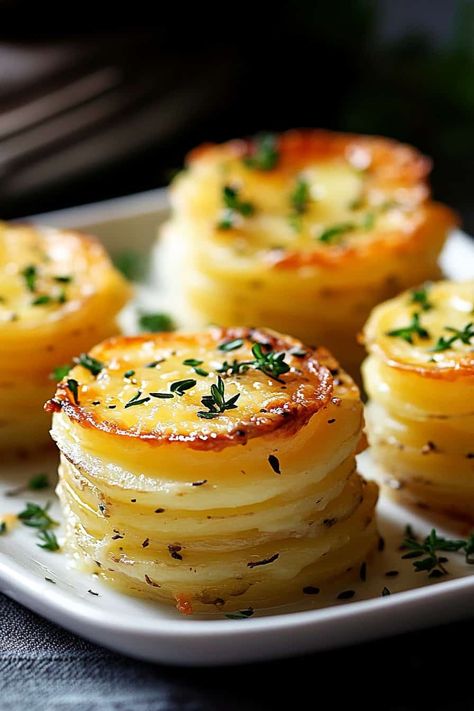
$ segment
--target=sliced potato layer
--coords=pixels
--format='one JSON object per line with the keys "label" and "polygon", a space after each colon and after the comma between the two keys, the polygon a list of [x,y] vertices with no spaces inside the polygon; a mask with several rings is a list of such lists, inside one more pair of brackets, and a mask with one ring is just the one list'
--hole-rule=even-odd
{"label": "sliced potato layer", "polygon": [[198,333],[155,334],[132,338],[113,338],[97,346],[88,354],[100,368],[96,374],[78,364],[61,384],[47,408],[54,411],[52,435],[61,451],[59,494],[67,517],[67,546],[79,562],[86,563],[124,591],[178,604],[179,609],[206,611],[278,604],[303,595],[303,588],[343,573],[370,554],[376,540],[374,510],[377,494],[375,485],[366,485],[355,470],[355,454],[361,438],[362,408],[357,388],[326,351],[308,349],[299,342],[271,331],[239,328],[214,328]]}
{"label": "sliced potato layer", "polygon": [[364,383],[370,399],[367,411],[367,428],[372,451],[387,473],[386,483],[408,501],[474,521],[474,282],[457,283],[445,281],[421,286],[379,306],[374,310],[364,330],[364,337],[369,355],[363,366]]}

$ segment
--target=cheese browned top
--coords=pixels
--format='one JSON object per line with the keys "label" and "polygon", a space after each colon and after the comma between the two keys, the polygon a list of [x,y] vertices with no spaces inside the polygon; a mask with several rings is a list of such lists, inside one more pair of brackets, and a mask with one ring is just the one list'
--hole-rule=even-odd
{"label": "cheese browned top", "polygon": [[456,223],[456,216],[448,208],[430,201],[426,179],[430,169],[430,161],[412,148],[384,138],[336,133],[319,130],[300,130],[263,138],[200,146],[188,156],[187,169],[172,184],[172,198],[175,214],[205,226],[216,253],[214,259],[228,260],[230,251],[236,260],[261,260],[274,267],[291,269],[303,266],[325,267],[350,261],[353,257],[411,249],[413,241],[423,240],[427,227],[440,233]]}
{"label": "cheese browned top", "polygon": [[118,311],[130,293],[124,279],[114,268],[101,244],[93,237],[72,231],[41,227],[0,223],[0,328],[3,338],[16,338],[23,333],[36,332],[50,328],[70,314],[77,312],[95,297],[105,298],[115,297],[114,311]]}
{"label": "cheese browned top", "polygon": [[[209,449],[244,443],[250,438],[273,432],[287,434],[303,426],[311,417],[335,398],[333,375],[335,363],[324,350],[317,351],[305,347],[299,342],[271,331],[240,328],[214,328],[198,333],[164,333],[112,338],[93,348],[85,365],[76,365],[58,386],[55,396],[47,405],[47,409],[59,411],[81,426],[94,428],[110,434],[139,438],[153,443],[180,442],[198,449]],[[358,391],[347,377],[346,386],[354,399],[358,400]]]}
{"label": "cheese browned top", "polygon": [[416,371],[426,376],[439,377],[474,375],[474,282],[460,282],[442,281],[420,286],[382,304],[375,308],[364,330],[364,341],[369,351],[393,367]]}

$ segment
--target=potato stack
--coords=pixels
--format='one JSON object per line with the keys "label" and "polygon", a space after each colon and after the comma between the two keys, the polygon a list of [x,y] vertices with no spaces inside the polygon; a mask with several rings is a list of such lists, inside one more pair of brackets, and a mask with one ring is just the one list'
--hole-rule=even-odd
{"label": "potato stack", "polygon": [[361,436],[363,413],[357,388],[326,351],[308,349],[296,340],[265,330],[215,328],[195,333],[165,333],[110,339],[92,349],[89,356],[97,372],[78,364],[59,385],[47,408],[54,412],[52,434],[61,452],[59,494],[66,521],[66,547],[76,560],[127,593],[175,604],[182,613],[264,607],[300,598],[350,569],[356,574],[378,540],[374,512],[377,497],[377,485],[365,483],[356,471],[355,455]]}
{"label": "potato stack", "polygon": [[365,327],[364,336],[369,355],[363,366],[364,383],[370,399],[366,414],[368,435],[374,457],[382,465],[385,484],[405,501],[474,521],[474,282],[457,283],[444,281],[423,285],[377,307]]}
{"label": "potato stack", "polygon": [[457,220],[451,210],[430,200],[426,181],[431,163],[414,149],[386,139],[313,130],[305,130],[199,147],[189,155],[185,171],[176,178],[171,187],[172,217],[162,230],[157,262],[162,282],[178,321],[188,326],[227,325],[268,326],[300,338],[304,343],[325,344],[353,375],[357,375],[364,352],[355,339],[374,305],[423,280],[439,278],[438,257],[448,232]]}
{"label": "potato stack", "polygon": [[51,394],[51,377],[57,367],[70,363],[73,356],[78,356],[96,342],[118,331],[115,318],[129,295],[129,289],[124,280],[112,266],[102,247],[93,238],[69,231],[0,223],[0,451],[20,452],[49,443],[49,419],[43,411],[44,400]]}

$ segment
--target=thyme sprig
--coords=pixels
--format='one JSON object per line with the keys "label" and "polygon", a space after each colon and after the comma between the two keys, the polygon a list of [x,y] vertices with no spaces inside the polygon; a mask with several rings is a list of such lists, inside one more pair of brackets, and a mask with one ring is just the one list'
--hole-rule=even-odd
{"label": "thyme sprig", "polygon": [[219,374],[217,380],[217,384],[211,384],[210,394],[202,397],[201,402],[203,406],[207,408],[207,411],[198,411],[197,416],[203,419],[214,419],[227,410],[234,409],[237,407],[236,403],[240,396],[240,392],[226,400],[225,391],[225,385],[223,380]]}
{"label": "thyme sprig", "polygon": [[286,352],[278,352],[271,350],[264,352],[261,344],[255,343],[252,347],[252,353],[256,360],[250,364],[265,374],[279,382],[283,382],[279,376],[290,371],[290,366],[285,360]]}
{"label": "thyme sprig", "polygon": [[413,314],[411,322],[406,326],[398,329],[394,329],[386,332],[386,336],[400,338],[413,345],[413,339],[414,335],[418,336],[421,339],[426,339],[430,338],[429,332],[421,326],[420,319],[420,313],[418,312]]}
{"label": "thyme sprig", "polygon": [[74,358],[73,360],[75,364],[80,365],[91,372],[92,375],[96,376],[105,368],[105,364],[86,353],[83,353],[79,356]]}
{"label": "thyme sprig", "polygon": [[239,189],[226,184],[222,191],[222,198],[225,210],[223,216],[218,223],[218,228],[225,230],[232,229],[235,224],[235,219],[237,215],[241,215],[243,217],[248,217],[254,214],[255,210],[255,206],[252,202],[243,200],[239,197]]}
{"label": "thyme sprig", "polygon": [[48,512],[50,505],[50,501],[43,507],[32,502],[27,502],[25,509],[18,514],[18,518],[24,525],[37,529],[37,536],[40,542],[36,543],[39,547],[52,552],[59,550],[60,546],[54,533],[51,528],[58,525],[56,521],[52,519]]}
{"label": "thyme sprig", "polygon": [[433,304],[429,300],[428,286],[424,285],[416,289],[412,290],[411,295],[410,303],[419,305],[419,306],[423,311],[427,311],[433,309]]}
{"label": "thyme sprig", "polygon": [[441,352],[450,349],[455,342],[459,340],[462,343],[466,345],[470,345],[471,341],[474,337],[474,322],[470,322],[465,325],[463,329],[457,329],[449,326],[445,326],[445,330],[453,334],[453,335],[447,338],[441,336],[435,345],[431,350],[433,352]]}
{"label": "thyme sprig", "polygon": [[446,557],[437,555],[439,551],[448,552],[458,552],[463,550],[465,554],[467,563],[474,564],[474,559],[471,557],[474,552],[474,534],[467,539],[448,539],[438,536],[436,530],[432,529],[429,535],[423,540],[419,540],[410,527],[406,527],[405,538],[403,542],[403,548],[408,551],[401,557],[404,559],[413,559],[413,565],[416,572],[427,572],[429,578],[438,578],[447,575],[448,571],[444,565],[447,561]]}

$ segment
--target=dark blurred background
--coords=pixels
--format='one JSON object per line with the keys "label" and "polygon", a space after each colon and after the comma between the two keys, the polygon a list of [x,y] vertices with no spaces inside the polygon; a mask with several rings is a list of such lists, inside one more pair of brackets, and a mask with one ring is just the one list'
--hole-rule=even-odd
{"label": "dark blurred background", "polygon": [[192,146],[206,140],[221,140],[258,131],[313,126],[387,135],[412,143],[434,159],[433,181],[435,196],[450,203],[460,211],[466,228],[474,232],[474,211],[470,192],[474,176],[474,0],[300,0],[278,2],[200,3],[147,3],[137,0],[125,7],[86,0],[75,6],[0,0],[0,216],[10,218],[131,193],[164,185]]}

